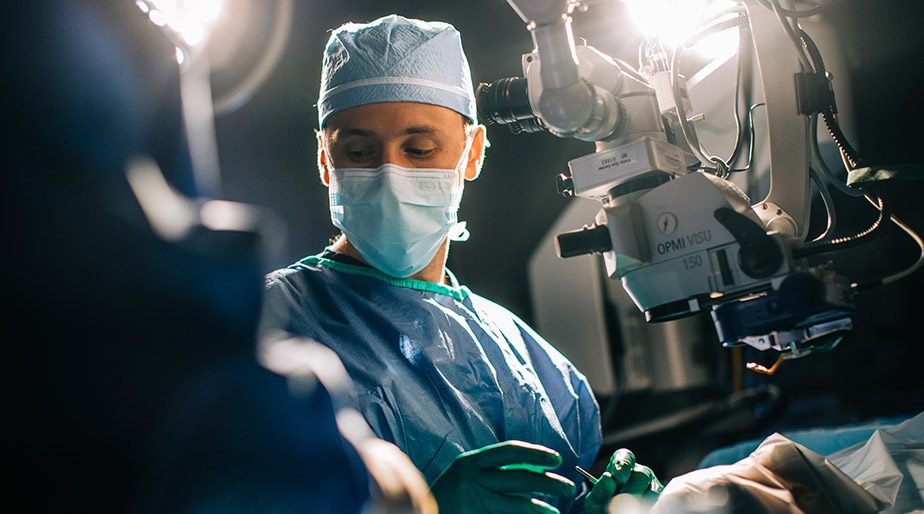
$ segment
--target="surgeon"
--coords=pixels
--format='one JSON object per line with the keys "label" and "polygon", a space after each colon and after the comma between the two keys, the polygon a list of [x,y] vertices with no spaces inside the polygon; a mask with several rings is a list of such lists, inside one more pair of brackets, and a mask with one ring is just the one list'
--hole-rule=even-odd
{"label": "surgeon", "polygon": [[[574,470],[577,465],[589,470],[602,443],[599,409],[586,378],[552,346],[510,311],[468,289],[445,267],[450,243],[467,239],[468,231],[457,215],[465,183],[478,178],[486,147],[485,128],[478,124],[470,72],[458,32],[451,25],[390,15],[365,24],[348,23],[333,31],[325,48],[319,100],[318,165],[321,182],[329,188],[331,223],[343,232],[325,250],[267,275],[262,329],[281,330],[317,340],[338,353],[356,384],[356,405],[378,436],[399,446],[423,473],[443,513],[506,512],[581,512],[589,489]],[[630,479],[631,465],[623,476],[604,475],[594,490],[593,505],[602,508]],[[638,489],[648,490],[651,479]]]}

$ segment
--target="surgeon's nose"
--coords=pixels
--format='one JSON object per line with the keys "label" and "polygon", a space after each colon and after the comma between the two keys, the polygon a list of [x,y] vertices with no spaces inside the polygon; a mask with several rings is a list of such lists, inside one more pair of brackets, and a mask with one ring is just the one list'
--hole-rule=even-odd
{"label": "surgeon's nose", "polygon": [[407,161],[406,155],[400,145],[395,145],[393,146],[389,145],[383,148],[379,156],[378,162],[374,163],[376,168],[384,164],[390,164],[405,167],[411,167]]}

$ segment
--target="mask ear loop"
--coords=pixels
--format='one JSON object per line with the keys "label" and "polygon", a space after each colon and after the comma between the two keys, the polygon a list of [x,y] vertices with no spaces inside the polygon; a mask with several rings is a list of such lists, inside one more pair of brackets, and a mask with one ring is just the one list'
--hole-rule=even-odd
{"label": "mask ear loop", "polygon": [[462,242],[467,241],[470,237],[470,233],[466,226],[466,221],[460,221],[450,228],[448,235],[450,241],[458,242]]}
{"label": "mask ear loop", "polygon": [[[465,181],[464,176],[465,170],[468,160],[474,138],[475,130],[472,130],[470,134],[467,134],[465,147],[459,161],[454,168],[459,177],[459,196],[458,203],[460,203]],[[466,221],[459,221],[449,230],[448,237],[450,241],[459,242],[467,241],[470,237],[470,233],[466,226]]]}
{"label": "mask ear loop", "polygon": [[464,174],[468,159],[470,153],[474,138],[475,130],[471,130],[471,132],[466,135],[466,142],[464,147],[463,152],[459,160],[455,166],[455,169],[459,174],[464,176]]}

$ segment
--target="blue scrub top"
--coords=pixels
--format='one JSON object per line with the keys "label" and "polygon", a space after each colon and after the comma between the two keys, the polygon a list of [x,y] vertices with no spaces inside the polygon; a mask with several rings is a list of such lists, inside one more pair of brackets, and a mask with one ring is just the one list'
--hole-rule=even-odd
{"label": "blue scrub top", "polygon": [[[575,464],[589,470],[602,442],[599,409],[586,378],[558,351],[510,311],[462,287],[447,269],[450,285],[390,277],[347,256],[327,250],[267,275],[262,330],[281,330],[314,339],[334,350],[341,358],[355,384],[356,406],[378,436],[401,447],[431,484],[459,453],[506,440],[521,440],[546,446],[559,452],[564,462],[558,472],[580,485],[583,479],[574,470]],[[583,509],[570,498],[559,503],[561,512]]]}

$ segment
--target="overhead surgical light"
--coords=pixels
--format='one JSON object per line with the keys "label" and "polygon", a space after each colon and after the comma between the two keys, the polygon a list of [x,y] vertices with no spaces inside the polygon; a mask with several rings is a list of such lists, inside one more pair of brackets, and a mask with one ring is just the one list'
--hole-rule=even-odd
{"label": "overhead surgical light", "polygon": [[623,0],[626,5],[633,20],[645,37],[649,40],[656,40],[668,48],[674,48],[687,40],[695,31],[705,12],[709,0]]}
{"label": "overhead surgical light", "polygon": [[[720,18],[739,3],[732,0],[622,0],[636,25],[648,41],[653,44],[658,44],[671,51],[689,41],[706,22]],[[737,29],[732,29],[710,35],[697,42],[695,50],[704,57],[711,59],[730,56],[736,51],[738,43]]]}
{"label": "overhead surgical light", "polygon": [[[233,3],[230,10],[224,0],[135,0],[135,4],[154,25],[158,26],[174,45],[180,72],[181,103],[195,186],[198,196],[216,198],[221,195],[219,156],[214,124],[216,116],[234,111],[244,105],[264,82],[277,63],[286,45],[292,24],[293,0],[275,0],[275,9],[268,9],[266,0]],[[213,95],[212,76],[216,70],[236,61],[233,57],[244,44],[244,37],[253,26],[248,23],[232,23],[241,20],[251,21],[261,16],[273,16],[273,23],[266,36],[268,41],[256,64],[247,68],[242,79],[224,93]],[[211,56],[220,49],[225,57],[216,64]],[[217,30],[219,22],[222,30]]]}
{"label": "overhead surgical light", "polygon": [[176,48],[176,59],[180,66],[180,83],[181,103],[195,188],[199,196],[215,198],[220,195],[220,170],[214,124],[215,115],[210,80],[211,68],[209,63],[207,47],[213,26],[222,13],[224,0],[135,0],[136,4],[155,26],[159,26]]}
{"label": "overhead surgical light", "polygon": [[695,52],[707,60],[724,60],[734,55],[738,49],[739,43],[739,31],[736,27],[727,30],[706,36],[694,47]]}
{"label": "overhead surgical light", "polygon": [[221,17],[225,0],[137,0],[136,4],[145,12],[154,24],[168,29],[173,32],[184,46],[193,47],[207,40],[215,21]]}

